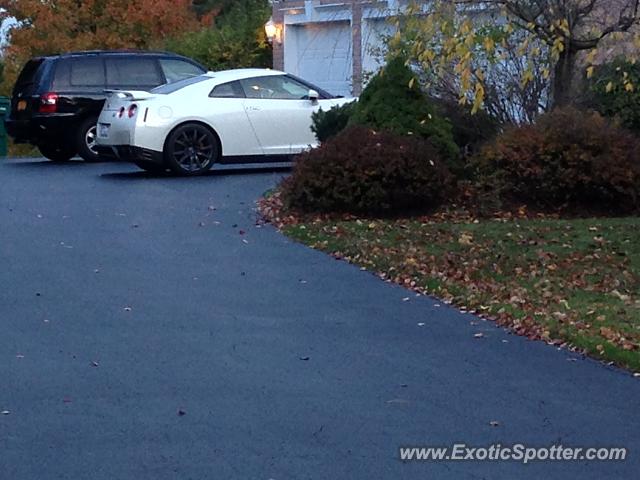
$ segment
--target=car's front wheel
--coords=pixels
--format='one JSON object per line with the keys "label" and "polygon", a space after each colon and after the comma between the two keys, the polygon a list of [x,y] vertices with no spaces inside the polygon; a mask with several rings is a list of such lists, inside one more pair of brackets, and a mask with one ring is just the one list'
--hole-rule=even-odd
{"label": "car's front wheel", "polygon": [[44,157],[50,160],[58,162],[62,162],[70,160],[76,153],[76,149],[68,145],[60,144],[42,144],[37,146],[39,150]]}
{"label": "car's front wheel", "polygon": [[191,176],[200,175],[209,170],[218,159],[220,154],[220,150],[217,139],[214,133],[202,124],[196,123],[189,123],[180,126],[173,131],[169,136],[166,142],[164,152],[164,158],[165,162],[170,169],[177,174]]}

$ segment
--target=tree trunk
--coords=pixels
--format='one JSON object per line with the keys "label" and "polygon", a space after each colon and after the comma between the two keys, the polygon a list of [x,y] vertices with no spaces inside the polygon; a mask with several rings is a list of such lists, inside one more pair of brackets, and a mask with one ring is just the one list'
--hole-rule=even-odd
{"label": "tree trunk", "polygon": [[574,97],[574,93],[573,89],[577,52],[569,48],[562,52],[554,68],[553,87],[553,97],[552,108],[561,107],[570,104]]}

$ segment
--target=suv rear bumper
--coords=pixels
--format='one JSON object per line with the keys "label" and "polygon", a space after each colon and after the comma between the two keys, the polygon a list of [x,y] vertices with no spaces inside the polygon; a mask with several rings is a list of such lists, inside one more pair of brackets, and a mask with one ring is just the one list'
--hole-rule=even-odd
{"label": "suv rear bumper", "polygon": [[127,145],[108,146],[102,145],[96,145],[96,149],[101,156],[120,159],[122,160],[135,162],[136,161],[151,163],[159,165],[163,165],[163,157],[162,152],[158,152],[153,150]]}
{"label": "suv rear bumper", "polygon": [[79,120],[75,114],[69,113],[62,113],[58,114],[36,115],[27,120],[16,120],[11,117],[5,118],[5,126],[8,134],[14,139],[15,143],[29,143],[37,145],[42,143],[59,142],[61,140],[67,140],[77,127]]}

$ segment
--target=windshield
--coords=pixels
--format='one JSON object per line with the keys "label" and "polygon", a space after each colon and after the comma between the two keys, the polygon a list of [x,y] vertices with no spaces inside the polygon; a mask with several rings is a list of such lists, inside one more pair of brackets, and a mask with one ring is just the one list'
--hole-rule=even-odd
{"label": "windshield", "polygon": [[211,76],[201,75],[188,78],[171,83],[165,84],[157,87],[151,90],[151,93],[164,94],[170,94],[175,92],[187,86],[199,83],[203,81],[210,80]]}

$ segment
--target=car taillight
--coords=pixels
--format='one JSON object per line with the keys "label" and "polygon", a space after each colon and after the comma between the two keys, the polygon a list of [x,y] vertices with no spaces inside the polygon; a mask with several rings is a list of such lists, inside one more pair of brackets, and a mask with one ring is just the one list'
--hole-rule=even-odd
{"label": "car taillight", "polygon": [[122,118],[124,116],[126,109],[123,107],[121,107],[118,113],[118,118]]}
{"label": "car taillight", "polygon": [[137,105],[135,104],[133,104],[129,107],[128,112],[128,117],[131,118],[136,114],[137,110]]}
{"label": "car taillight", "polygon": [[39,113],[55,113],[57,110],[58,95],[55,93],[44,93],[40,98]]}

